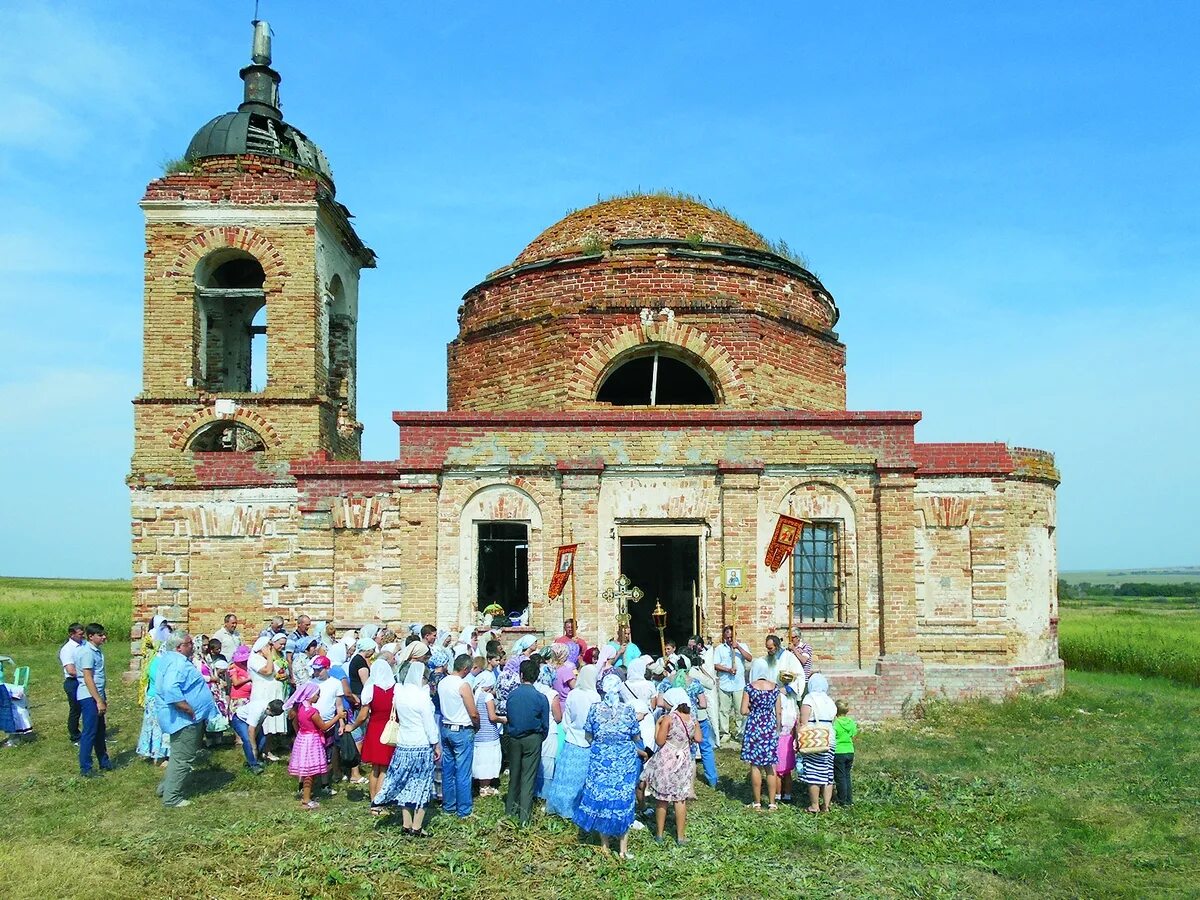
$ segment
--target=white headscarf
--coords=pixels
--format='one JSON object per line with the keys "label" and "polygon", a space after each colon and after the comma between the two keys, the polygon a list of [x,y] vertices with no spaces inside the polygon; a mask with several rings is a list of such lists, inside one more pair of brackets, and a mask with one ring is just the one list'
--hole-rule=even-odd
{"label": "white headscarf", "polygon": [[808,680],[808,692],[802,700],[802,706],[810,707],[810,722],[820,722],[828,726],[832,730],[832,722],[837,713],[835,701],[828,695],[829,684],[825,676],[819,673],[815,673]]}
{"label": "white headscarf", "polygon": [[373,699],[375,689],[386,690],[392,689],[396,683],[395,674],[391,664],[387,659],[378,658],[371,665],[367,682],[364,686],[360,699],[363,706],[370,705]]}
{"label": "white headscarf", "polygon": [[663,698],[672,710],[676,709],[681,705],[686,705],[690,704],[690,699],[686,691],[682,688],[675,687],[666,691]]}
{"label": "white headscarf", "polygon": [[766,659],[760,657],[754,659],[751,667],[750,678],[751,682],[762,679],[774,682],[775,678],[770,666]]}
{"label": "white headscarf", "polygon": [[271,642],[271,637],[268,635],[261,635],[255,642],[251,649],[252,654],[260,654]]}
{"label": "white headscarf", "polygon": [[409,662],[406,666],[403,676],[403,685],[407,688],[415,687],[419,688],[423,686],[425,678],[426,670],[425,665]]}
{"label": "white headscarf", "polygon": [[649,655],[644,655],[637,658],[629,664],[626,682],[641,682],[646,680],[646,674],[647,668],[653,660]]}
{"label": "white headscarf", "polygon": [[474,689],[476,700],[484,693],[493,690],[496,684],[496,677],[490,670],[483,670],[475,676]]}
{"label": "white headscarf", "polygon": [[517,656],[524,655],[525,651],[534,645],[537,640],[536,636],[528,634],[518,639],[513,646],[511,656]]}
{"label": "white headscarf", "polygon": [[159,615],[152,617],[150,628],[150,636],[154,642],[161,643],[172,631],[168,624],[166,617]]}

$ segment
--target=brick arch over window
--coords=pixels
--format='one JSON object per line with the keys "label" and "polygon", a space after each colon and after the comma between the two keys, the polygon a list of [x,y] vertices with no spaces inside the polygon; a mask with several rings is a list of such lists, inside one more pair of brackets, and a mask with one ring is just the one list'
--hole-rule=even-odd
{"label": "brick arch over window", "polygon": [[721,404],[741,406],[750,400],[749,393],[728,353],[705,333],[691,326],[673,321],[640,322],[616,329],[585,352],[577,365],[574,379],[569,389],[571,400],[594,403],[603,380],[612,369],[613,363],[633,350],[646,345],[661,344],[680,348],[706,366],[714,381]]}
{"label": "brick arch over window", "polygon": [[281,282],[288,276],[282,253],[263,235],[245,226],[222,226],[199,233],[181,248],[166,273],[166,276],[187,279],[189,292],[196,268],[200,261],[215,251],[225,249],[238,249],[254,257],[262,267],[266,277],[264,288],[268,293],[281,288]]}
{"label": "brick arch over window", "polygon": [[230,414],[218,414],[214,406],[203,409],[195,413],[187,419],[172,433],[170,445],[174,450],[182,450],[189,445],[199,431],[217,421],[227,421],[242,424],[254,431],[261,437],[266,448],[270,450],[279,445],[279,436],[271,423],[254,410],[239,406]]}

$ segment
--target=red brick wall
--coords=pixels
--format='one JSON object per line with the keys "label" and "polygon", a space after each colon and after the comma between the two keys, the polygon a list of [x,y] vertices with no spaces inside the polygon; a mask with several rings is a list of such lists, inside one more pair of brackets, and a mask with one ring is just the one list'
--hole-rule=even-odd
{"label": "red brick wall", "polygon": [[460,334],[448,349],[448,408],[482,410],[597,407],[596,403],[573,401],[570,388],[581,360],[591,348],[609,337],[615,329],[638,323],[641,309],[649,307],[660,321],[659,310],[669,306],[677,320],[707,335],[713,347],[729,355],[745,391],[721,384],[726,405],[744,408],[805,409],[845,409],[845,349],[832,331],[837,311],[821,292],[800,278],[715,258],[712,262],[674,259],[664,255],[624,254],[521,272],[477,287],[464,297]]}

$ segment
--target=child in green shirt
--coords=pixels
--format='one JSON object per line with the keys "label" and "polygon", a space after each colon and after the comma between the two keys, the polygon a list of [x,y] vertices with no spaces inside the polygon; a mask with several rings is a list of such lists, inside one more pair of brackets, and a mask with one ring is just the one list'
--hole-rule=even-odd
{"label": "child in green shirt", "polygon": [[840,805],[847,806],[852,805],[851,770],[854,758],[854,748],[853,739],[859,730],[854,719],[848,716],[849,704],[841,699],[836,702],[837,716],[833,722],[835,738],[834,755],[834,777],[836,802]]}

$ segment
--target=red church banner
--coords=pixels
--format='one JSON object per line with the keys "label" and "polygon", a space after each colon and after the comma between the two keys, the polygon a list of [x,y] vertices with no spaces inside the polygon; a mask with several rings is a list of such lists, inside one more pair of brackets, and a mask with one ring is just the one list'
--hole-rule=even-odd
{"label": "red church banner", "polygon": [[571,544],[558,547],[555,569],[549,588],[548,595],[549,599],[554,599],[560,596],[566,583],[570,576],[573,567],[577,544]]}
{"label": "red church banner", "polygon": [[765,562],[772,572],[777,571],[790,555],[801,534],[803,527],[803,521],[784,515],[780,515],[772,538],[766,553]]}

